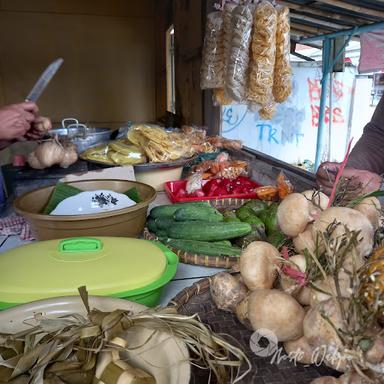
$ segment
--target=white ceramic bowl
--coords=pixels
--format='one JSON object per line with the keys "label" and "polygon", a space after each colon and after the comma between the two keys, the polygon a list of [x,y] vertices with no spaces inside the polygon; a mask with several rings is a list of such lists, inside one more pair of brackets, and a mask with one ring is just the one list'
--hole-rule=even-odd
{"label": "white ceramic bowl", "polygon": [[[186,345],[180,340],[165,332],[158,332],[151,338],[152,330],[141,327],[132,327],[124,334],[129,340],[129,347],[139,346],[149,338],[151,339],[145,346],[141,346],[133,352],[126,352],[127,361],[153,375],[157,384],[188,384],[190,379],[190,365],[188,361],[189,355]],[[37,301],[11,308],[0,312],[0,333],[14,333],[29,328],[25,321],[30,318],[29,324],[33,324],[34,314],[39,313],[51,318],[74,313],[78,313],[86,316],[86,311],[79,296],[67,296]],[[102,311],[112,311],[116,309],[131,310],[134,314],[147,309],[144,305],[120,299],[106,297],[90,296],[89,301],[91,309],[96,308]]]}
{"label": "white ceramic bowl", "polygon": [[96,190],[94,191],[85,191],[73,196],[67,198],[60,202],[54,210],[49,214],[54,215],[79,215],[94,214],[126,208],[137,204],[126,195],[109,190]]}

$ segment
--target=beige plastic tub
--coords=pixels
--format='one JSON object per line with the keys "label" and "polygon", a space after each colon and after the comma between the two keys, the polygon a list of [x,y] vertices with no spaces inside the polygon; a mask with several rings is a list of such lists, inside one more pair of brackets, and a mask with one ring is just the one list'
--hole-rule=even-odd
{"label": "beige plastic tub", "polygon": [[45,187],[32,191],[26,193],[16,199],[14,205],[16,212],[23,216],[30,224],[34,236],[39,240],[44,240],[57,239],[71,237],[94,236],[103,236],[136,237],[140,236],[145,226],[148,206],[156,197],[156,192],[154,188],[150,186],[139,182],[123,180],[89,180],[70,182],[68,184],[85,191],[89,191],[103,189],[123,193],[133,187],[136,187],[142,200],[141,202],[131,207],[99,214],[85,215],[70,215],[66,216],[46,215],[40,213],[46,205],[54,189],[54,186]]}

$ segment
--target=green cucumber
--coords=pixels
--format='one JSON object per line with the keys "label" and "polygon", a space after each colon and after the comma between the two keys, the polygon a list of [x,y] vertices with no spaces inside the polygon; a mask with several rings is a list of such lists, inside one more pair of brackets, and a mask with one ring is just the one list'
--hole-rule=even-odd
{"label": "green cucumber", "polygon": [[286,242],[287,238],[283,233],[279,231],[276,231],[269,234],[268,233],[267,242],[268,242],[273,245],[277,248],[280,248]]}
{"label": "green cucumber", "polygon": [[241,220],[236,216],[236,212],[233,210],[225,210],[223,213],[223,221],[226,222],[240,222]]}
{"label": "green cucumber", "polygon": [[221,240],[219,241],[215,241],[211,242],[212,244],[223,245],[232,246],[232,245],[231,241],[227,240]]}
{"label": "green cucumber", "polygon": [[248,218],[253,217],[257,217],[251,208],[243,205],[238,209],[236,211],[236,216],[243,222],[245,222]]}
{"label": "green cucumber", "polygon": [[168,239],[165,243],[173,248],[187,252],[190,252],[198,254],[213,256],[240,256],[241,252],[241,248],[225,245],[221,245],[214,243],[203,241],[192,240],[184,239]]}
{"label": "green cucumber", "polygon": [[151,218],[166,217],[171,218],[178,209],[190,206],[197,207],[211,207],[210,203],[207,201],[203,201],[205,202],[191,202],[181,203],[166,205],[157,206],[151,209],[150,214]]}
{"label": "green cucumber", "polygon": [[154,219],[156,225],[158,229],[163,230],[167,230],[171,225],[175,225],[177,223],[171,218],[161,217],[157,217],[159,218]]}
{"label": "green cucumber", "polygon": [[244,206],[251,208],[253,212],[257,215],[261,214],[260,213],[268,208],[268,204],[264,201],[255,199],[253,200],[251,200],[244,204]]}
{"label": "green cucumber", "polygon": [[279,230],[277,216],[277,210],[278,206],[277,204],[273,204],[268,208],[267,213],[264,222],[266,230],[266,232],[268,235],[273,233]]}
{"label": "green cucumber", "polygon": [[147,220],[146,225],[149,231],[153,233],[155,233],[157,230],[158,229],[154,219],[150,217]]}
{"label": "green cucumber", "polygon": [[265,233],[265,225],[263,221],[257,216],[251,208],[244,205],[243,206],[239,208],[236,212],[237,217],[243,222],[245,222],[251,225],[252,225],[253,229],[256,229],[258,232]]}
{"label": "green cucumber", "polygon": [[167,229],[168,236],[171,238],[196,240],[203,241],[213,241],[224,240],[244,236],[250,233],[252,229],[250,224],[239,222],[219,222],[215,223],[211,222],[193,221],[195,222],[177,222],[173,225],[170,225]]}
{"label": "green cucumber", "polygon": [[156,234],[156,235],[160,240],[162,239],[166,239],[167,237],[167,232],[163,230],[160,230],[158,229],[155,234]]}
{"label": "green cucumber", "polygon": [[179,208],[174,214],[174,219],[177,221],[192,221],[196,220],[214,222],[218,222],[223,221],[223,215],[213,207],[208,207],[190,206],[188,207]]}
{"label": "green cucumber", "polygon": [[234,243],[239,246],[243,248],[247,246],[250,243],[254,241],[265,241],[266,237],[265,233],[264,228],[257,224],[253,224],[255,225],[251,225],[252,229],[252,232],[245,236],[235,239]]}

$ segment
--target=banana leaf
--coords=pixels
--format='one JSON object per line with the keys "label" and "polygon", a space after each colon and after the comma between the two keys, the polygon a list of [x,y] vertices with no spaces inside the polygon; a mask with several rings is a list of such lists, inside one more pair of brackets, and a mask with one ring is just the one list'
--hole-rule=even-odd
{"label": "banana leaf", "polygon": [[[61,202],[65,199],[69,197],[74,196],[84,191],[72,186],[65,183],[58,183],[55,187],[52,193],[48,202],[41,213],[46,214],[50,214],[57,206]],[[132,187],[127,191],[123,193],[136,203],[139,203],[141,200],[139,193],[136,187]]]}

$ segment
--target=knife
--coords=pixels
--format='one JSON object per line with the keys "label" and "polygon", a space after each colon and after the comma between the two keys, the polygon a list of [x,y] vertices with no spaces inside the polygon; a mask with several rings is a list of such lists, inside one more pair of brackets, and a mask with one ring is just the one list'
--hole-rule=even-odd
{"label": "knife", "polygon": [[50,81],[56,73],[59,68],[62,64],[63,62],[63,58],[59,58],[54,61],[47,67],[33,87],[29,94],[28,95],[25,100],[26,101],[36,102],[37,100],[45,89]]}

